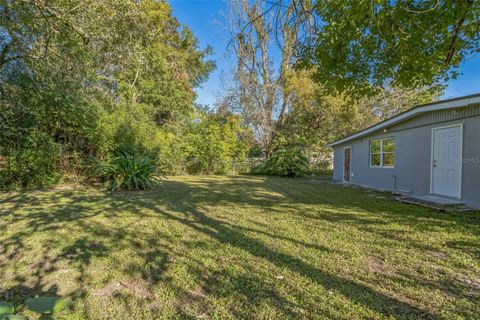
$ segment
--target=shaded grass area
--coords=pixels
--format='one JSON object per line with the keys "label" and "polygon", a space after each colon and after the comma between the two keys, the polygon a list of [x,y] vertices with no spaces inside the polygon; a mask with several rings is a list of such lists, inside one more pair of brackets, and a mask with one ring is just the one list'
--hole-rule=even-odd
{"label": "shaded grass area", "polygon": [[67,319],[240,319],[363,319],[475,319],[480,313],[480,213],[441,213],[394,202],[384,194],[353,187],[345,187],[310,178],[292,179],[257,177],[210,177],[171,177],[155,191],[111,193],[95,188],[0,194],[0,297],[21,306],[26,297],[51,294],[71,296],[75,302],[74,308],[62,316]]}

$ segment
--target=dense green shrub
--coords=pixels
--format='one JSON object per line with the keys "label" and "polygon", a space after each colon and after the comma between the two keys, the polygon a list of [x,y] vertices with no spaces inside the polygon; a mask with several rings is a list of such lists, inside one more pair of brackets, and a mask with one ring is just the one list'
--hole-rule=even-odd
{"label": "dense green shrub", "polygon": [[117,106],[113,109],[102,110],[98,116],[97,125],[93,139],[93,143],[96,147],[96,156],[104,160],[109,159],[125,151],[131,154],[148,154],[153,159],[158,152],[160,146],[155,139],[156,133],[159,129],[155,122],[151,119],[150,110],[142,105],[129,105],[123,104]]}
{"label": "dense green shrub", "polygon": [[17,149],[7,156],[0,172],[0,183],[2,187],[9,186],[13,186],[30,187],[35,186],[43,187],[50,186],[56,183],[60,180],[61,176],[59,172],[60,150],[59,146],[52,138],[45,134],[41,133],[35,133],[26,137],[20,148]]}
{"label": "dense green shrub", "polygon": [[111,191],[128,190],[147,190],[152,188],[159,183],[159,178],[156,174],[157,168],[156,164],[146,155],[136,155],[123,151],[120,155],[109,162],[105,163],[98,163],[98,169],[99,173],[108,187]]}
{"label": "dense green shrub", "polygon": [[188,120],[180,127],[171,127],[159,133],[157,137],[160,148],[159,165],[162,172],[169,174],[223,174],[234,173],[234,164],[244,160],[248,152],[248,130],[243,127],[240,117],[232,115],[220,115],[213,113],[200,111],[196,116]]}
{"label": "dense green shrub", "polygon": [[330,162],[325,161],[323,162],[310,163],[308,171],[309,174],[312,174],[320,176],[332,176],[333,174],[332,166],[331,166]]}
{"label": "dense green shrub", "polygon": [[233,164],[236,161],[243,160],[247,151],[243,143],[239,138],[243,129],[239,118],[235,116],[220,116],[213,114],[207,114],[191,124],[189,139],[187,146],[187,171],[191,174],[224,174],[232,172]]}
{"label": "dense green shrub", "polygon": [[289,147],[291,148],[280,149],[274,152],[272,155],[265,163],[258,166],[252,170],[251,174],[258,174],[273,175],[285,177],[295,177],[300,176],[304,174],[308,171],[308,160],[301,152],[298,148]]}

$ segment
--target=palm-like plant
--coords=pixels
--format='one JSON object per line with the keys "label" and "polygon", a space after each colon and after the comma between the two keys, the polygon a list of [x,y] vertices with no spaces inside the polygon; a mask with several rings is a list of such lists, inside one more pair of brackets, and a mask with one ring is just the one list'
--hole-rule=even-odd
{"label": "palm-like plant", "polygon": [[133,155],[124,151],[120,156],[114,159],[109,163],[100,165],[101,174],[107,184],[108,188],[112,191],[127,190],[147,190],[152,188],[159,183],[160,179],[156,174],[157,170],[156,164],[146,155]]}

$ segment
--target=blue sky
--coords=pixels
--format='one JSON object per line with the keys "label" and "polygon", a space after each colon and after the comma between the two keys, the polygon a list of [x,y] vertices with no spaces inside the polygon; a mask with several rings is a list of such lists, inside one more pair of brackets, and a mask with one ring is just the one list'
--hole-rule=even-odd
{"label": "blue sky", "polygon": [[[174,14],[180,22],[190,27],[200,42],[201,47],[205,48],[208,44],[214,48],[215,53],[211,58],[216,61],[217,69],[210,76],[208,80],[204,83],[202,87],[197,89],[197,102],[203,104],[208,104],[213,107],[217,94],[222,90],[221,74],[230,72],[234,64],[234,59],[225,53],[229,38],[227,30],[222,25],[225,21],[223,14],[227,14],[227,7],[225,2],[220,0],[169,0],[174,12]],[[476,57],[469,59],[462,63],[459,69],[460,75],[456,80],[450,80],[444,94],[444,98],[451,98],[476,93],[480,93],[480,57],[478,54]]]}

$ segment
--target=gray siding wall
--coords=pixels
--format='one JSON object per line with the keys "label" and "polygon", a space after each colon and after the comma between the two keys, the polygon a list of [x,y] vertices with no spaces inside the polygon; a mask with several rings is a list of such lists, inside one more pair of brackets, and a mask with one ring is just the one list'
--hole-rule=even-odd
{"label": "gray siding wall", "polygon": [[[462,189],[462,200],[468,205],[475,208],[480,208],[480,107],[469,107],[453,113],[450,109],[447,115],[445,111],[426,114],[389,128],[387,132],[378,133],[338,146],[334,147],[334,180],[343,181],[343,151],[346,146],[352,147],[351,182],[357,184],[380,189],[405,191],[417,195],[426,195],[430,193],[432,128],[446,126],[460,123],[464,124]],[[369,144],[371,139],[394,137],[396,146],[395,151],[395,168],[371,168],[369,162]]]}

